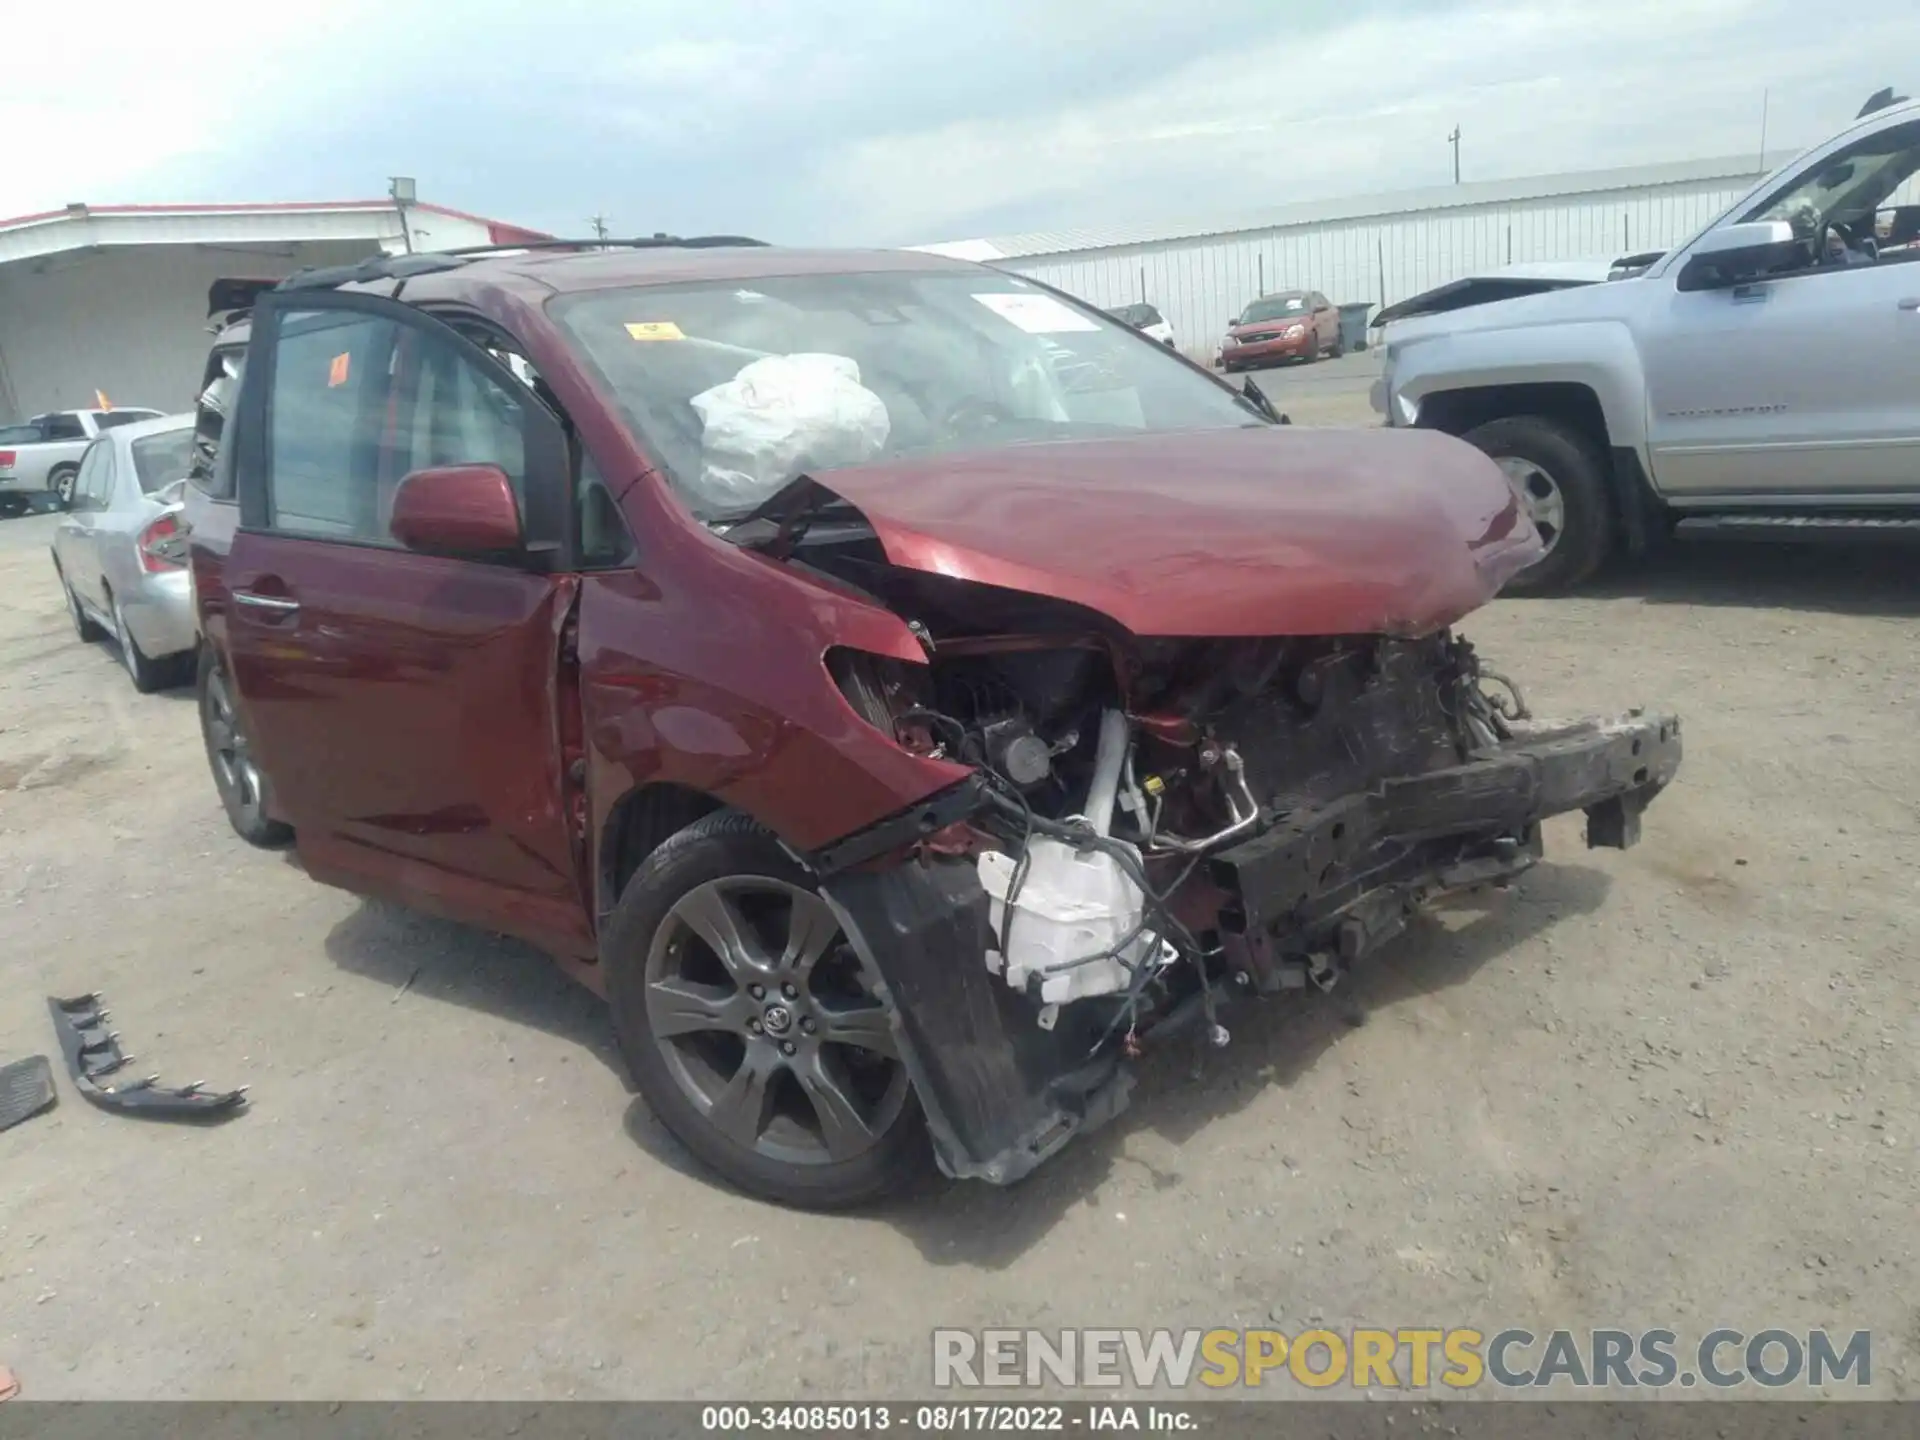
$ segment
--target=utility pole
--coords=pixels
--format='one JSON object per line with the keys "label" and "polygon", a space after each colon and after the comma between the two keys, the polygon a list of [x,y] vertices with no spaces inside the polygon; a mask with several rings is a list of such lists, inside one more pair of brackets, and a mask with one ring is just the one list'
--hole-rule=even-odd
{"label": "utility pole", "polygon": [[1457,123],[1453,130],[1447,138],[1453,149],[1453,178],[1456,185],[1461,184],[1460,153],[1461,129]]}
{"label": "utility pole", "polygon": [[1767,170],[1766,162],[1769,100],[1770,102],[1770,89],[1763,89],[1763,97],[1760,127],[1759,163],[1758,170],[1763,173]]}
{"label": "utility pole", "polygon": [[417,189],[415,180],[411,177],[395,176],[390,178],[389,193],[399,220],[405,253],[412,254],[414,250],[408,207],[417,202]]}
{"label": "utility pole", "polygon": [[604,241],[608,238],[608,227],[605,215],[597,214],[589,218],[589,223],[597,240]]}

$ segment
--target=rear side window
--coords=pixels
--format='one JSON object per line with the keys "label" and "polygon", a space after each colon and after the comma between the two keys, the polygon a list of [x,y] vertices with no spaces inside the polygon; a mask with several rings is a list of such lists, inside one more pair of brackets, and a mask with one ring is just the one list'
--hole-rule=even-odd
{"label": "rear side window", "polygon": [[141,437],[129,442],[135,473],[143,493],[150,494],[188,475],[192,460],[194,432],[191,428],[184,428]]}
{"label": "rear side window", "polygon": [[40,441],[42,437],[39,428],[31,424],[0,427],[0,444],[5,446],[31,444]]}
{"label": "rear side window", "polygon": [[230,498],[233,492],[231,467],[215,467],[226,422],[237,397],[245,359],[244,349],[229,348],[215,351],[209,358],[205,385],[197,402],[189,478],[196,487],[217,498]]}
{"label": "rear side window", "polygon": [[64,441],[86,439],[86,433],[78,417],[71,414],[59,413],[40,417],[37,423],[45,439],[49,441]]}
{"label": "rear side window", "polygon": [[158,412],[147,410],[118,410],[107,412],[96,412],[94,417],[96,428],[103,431],[156,418]]}

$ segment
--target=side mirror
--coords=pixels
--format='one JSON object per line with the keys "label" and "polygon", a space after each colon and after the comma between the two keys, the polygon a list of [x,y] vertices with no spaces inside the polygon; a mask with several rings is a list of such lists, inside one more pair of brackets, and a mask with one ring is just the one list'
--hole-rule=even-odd
{"label": "side mirror", "polygon": [[401,480],[394,497],[390,525],[392,536],[410,550],[455,555],[502,555],[524,549],[524,532],[517,502],[505,472],[494,465],[452,465],[412,471]]}
{"label": "side mirror", "polygon": [[1730,287],[1804,263],[1807,249],[1788,221],[1761,221],[1726,225],[1709,232],[1696,245],[1677,276],[1676,288],[1684,292]]}

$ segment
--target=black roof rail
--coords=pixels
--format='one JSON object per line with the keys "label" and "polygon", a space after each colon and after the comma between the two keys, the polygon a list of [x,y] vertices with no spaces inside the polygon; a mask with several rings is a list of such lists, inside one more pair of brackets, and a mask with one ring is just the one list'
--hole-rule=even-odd
{"label": "black roof rail", "polygon": [[400,280],[455,269],[478,257],[534,251],[571,250],[766,247],[768,242],[743,236],[721,235],[678,237],[661,234],[650,237],[626,239],[556,239],[466,247],[439,251],[377,256],[347,265],[309,268],[298,271],[278,283],[278,290],[330,289],[352,284],[389,279]]}
{"label": "black roof rail", "polygon": [[465,261],[444,251],[390,256],[383,255],[346,265],[304,268],[286,277],[274,288],[284,291],[337,288],[344,285],[387,279],[402,279],[459,268]]}
{"label": "black roof rail", "polygon": [[439,253],[461,256],[552,250],[575,250],[767,247],[769,242],[740,235],[707,235],[683,237],[661,233],[650,237],[618,238],[558,239],[459,248]]}

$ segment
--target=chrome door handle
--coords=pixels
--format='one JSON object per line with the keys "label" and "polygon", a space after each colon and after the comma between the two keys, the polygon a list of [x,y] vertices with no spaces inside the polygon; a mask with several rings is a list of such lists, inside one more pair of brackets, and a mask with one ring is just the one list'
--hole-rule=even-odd
{"label": "chrome door handle", "polygon": [[290,614],[298,611],[300,607],[298,602],[293,599],[261,594],[248,591],[235,591],[233,597],[236,604],[277,614]]}
{"label": "chrome door handle", "polygon": [[1904,297],[1897,302],[1897,308],[1903,311],[1920,311],[1920,296]]}

